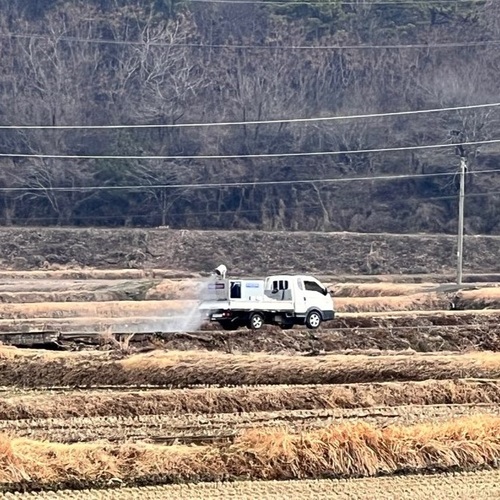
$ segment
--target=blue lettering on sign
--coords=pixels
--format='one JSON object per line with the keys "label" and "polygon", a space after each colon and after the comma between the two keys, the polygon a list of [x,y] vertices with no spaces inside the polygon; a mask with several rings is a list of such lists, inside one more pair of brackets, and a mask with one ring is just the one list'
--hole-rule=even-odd
{"label": "blue lettering on sign", "polygon": [[246,288],[259,288],[260,285],[257,283],[246,283]]}

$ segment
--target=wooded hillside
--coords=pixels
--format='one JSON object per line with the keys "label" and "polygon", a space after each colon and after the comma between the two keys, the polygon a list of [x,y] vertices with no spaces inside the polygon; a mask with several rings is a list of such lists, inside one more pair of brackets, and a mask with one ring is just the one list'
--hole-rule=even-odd
{"label": "wooded hillside", "polygon": [[[489,1],[344,2],[323,0],[308,4],[288,2],[218,3],[128,0],[9,0],[0,9],[0,125],[99,125],[200,123],[318,117],[449,107],[497,102],[500,61],[500,3]],[[460,161],[453,147],[399,152],[280,157],[211,159],[91,159],[23,158],[12,154],[37,154],[83,156],[221,156],[360,150],[450,143],[452,130],[461,131],[466,141],[500,139],[498,107],[424,114],[340,121],[177,128],[39,130],[0,129],[0,175],[0,225],[162,226],[189,228],[393,232],[456,232],[458,177],[451,175],[390,180],[324,182],[320,179],[456,172]],[[500,145],[469,146],[469,174],[467,178],[466,227],[468,234],[500,234],[500,174],[480,171],[498,169]],[[246,182],[245,186],[192,188],[184,185]],[[316,179],[316,183],[255,184],[251,183]]]}

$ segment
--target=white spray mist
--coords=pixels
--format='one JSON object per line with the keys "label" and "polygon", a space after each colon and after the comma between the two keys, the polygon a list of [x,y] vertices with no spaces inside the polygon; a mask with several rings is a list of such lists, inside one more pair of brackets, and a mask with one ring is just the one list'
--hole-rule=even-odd
{"label": "white spray mist", "polygon": [[185,300],[191,302],[186,308],[173,316],[162,316],[148,321],[144,324],[138,325],[133,329],[139,333],[150,332],[163,332],[167,333],[176,332],[191,332],[199,330],[205,318],[203,313],[198,308],[200,301],[204,299],[204,293],[207,289],[207,285],[212,280],[211,276],[206,278],[192,283],[193,289],[188,298],[181,297],[180,300]]}

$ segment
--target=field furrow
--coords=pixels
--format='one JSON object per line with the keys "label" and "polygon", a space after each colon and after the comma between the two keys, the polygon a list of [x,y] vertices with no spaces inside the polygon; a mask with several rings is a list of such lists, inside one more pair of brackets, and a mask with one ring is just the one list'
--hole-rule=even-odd
{"label": "field furrow", "polygon": [[281,481],[246,481],[158,486],[135,488],[122,488],[106,490],[60,491],[56,492],[20,495],[19,498],[74,500],[86,499],[95,500],[130,500],[134,499],[153,500],[167,499],[192,500],[212,500],[229,499],[252,500],[262,498],[267,500],[302,499],[328,500],[332,498],[340,500],[350,500],[354,498],[362,500],[429,500],[427,499],[488,500],[500,497],[500,470],[488,470],[487,471],[458,473],[447,473],[431,475],[416,475],[338,480],[325,479],[321,480]]}
{"label": "field furrow", "polygon": [[128,417],[108,417],[22,420],[18,421],[0,421],[0,432],[6,432],[31,439],[70,443],[104,440],[115,442],[129,441],[176,442],[180,443],[197,441],[233,438],[243,431],[254,428],[285,428],[291,432],[299,432],[347,422],[366,422],[378,427],[390,425],[409,425],[428,422],[443,422],[453,418],[478,415],[500,415],[500,405],[438,405],[432,406],[380,407],[366,409],[306,410],[243,413],[231,413],[207,415],[183,415],[175,416],[167,415]]}
{"label": "field furrow", "polygon": [[166,386],[179,388],[202,385],[214,386],[269,385],[294,384],[299,385],[322,384],[336,384],[391,381],[418,381],[432,379],[486,378],[495,379],[500,377],[500,353],[484,352],[474,352],[462,354],[423,354],[380,356],[350,355],[306,356],[287,356],[256,354],[244,355],[198,352],[155,352],[116,359],[106,353],[80,355],[80,353],[51,353],[41,355],[35,351],[20,351],[3,349],[0,353],[0,385],[5,386],[9,385],[28,388],[59,386],[84,387],[114,383],[121,386],[129,384]]}
{"label": "field furrow", "polygon": [[0,474],[0,487],[5,490],[51,488],[105,486],[118,483],[132,485],[158,484],[176,482],[192,482],[202,478],[215,482],[229,477],[255,480],[286,479],[318,479],[326,477],[374,476],[384,473],[397,474],[433,470],[469,470],[497,465],[500,458],[500,418],[488,414],[440,422],[431,422],[417,425],[377,427],[364,422],[356,423],[341,423],[296,433],[280,428],[249,429],[236,437],[232,443],[216,443],[198,446],[174,445],[168,446],[143,443],[127,443],[123,444],[95,443],[62,444],[18,438],[1,437]]}
{"label": "field furrow", "polygon": [[376,406],[389,406],[457,404],[478,404],[483,403],[500,404],[500,380],[466,380],[432,380],[417,382],[390,382],[380,383],[325,385],[236,387],[209,388],[135,390],[127,387],[98,390],[87,389],[77,390],[17,390],[7,389],[0,399],[0,420],[113,416],[132,417],[142,415],[183,414],[189,413],[194,414],[240,413],[288,410],[314,410],[344,408],[368,408]]}
{"label": "field furrow", "polygon": [[[158,309],[136,306],[142,302],[122,302],[127,309],[127,314],[119,314],[115,310],[121,302],[108,303],[109,311],[103,306],[104,302],[88,302],[80,312],[78,303],[68,303],[60,310],[54,308],[37,318],[37,308],[43,311],[43,304],[21,304],[25,313],[18,317],[10,316],[9,309],[0,321],[0,332],[44,330],[55,330],[67,335],[95,333],[94,348],[100,345],[98,337],[99,332],[137,333],[159,334],[152,337],[155,346],[171,350],[191,350],[195,349],[228,352],[259,352],[280,353],[333,352],[347,350],[413,350],[417,352],[437,351],[498,350],[500,346],[499,311],[490,310],[476,311],[435,311],[393,312],[362,314],[342,313],[333,321],[326,322],[319,330],[312,332],[300,326],[285,332],[275,327],[267,327],[257,332],[243,328],[234,332],[221,331],[217,324],[200,323],[199,318],[187,318],[193,311],[185,310],[178,306],[178,301],[161,301],[172,304],[165,308],[156,301],[145,301],[158,305]],[[68,348],[77,349],[82,347],[82,342],[64,342]],[[200,326],[201,331],[184,332]]]}

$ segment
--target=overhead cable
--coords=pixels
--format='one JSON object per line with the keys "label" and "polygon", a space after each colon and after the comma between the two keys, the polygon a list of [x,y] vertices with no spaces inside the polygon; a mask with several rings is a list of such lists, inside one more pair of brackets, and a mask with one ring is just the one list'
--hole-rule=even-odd
{"label": "overhead cable", "polygon": [[[294,152],[296,153],[272,153],[229,155],[145,155],[64,155],[25,153],[0,153],[0,157],[17,158],[46,159],[61,159],[88,160],[92,159],[97,160],[101,159],[112,160],[206,160],[239,159],[278,158],[285,157],[330,156],[373,153],[394,152],[446,148],[457,147],[457,144],[446,143],[444,144],[438,144],[368,149],[364,149],[340,151]],[[482,145],[500,143],[500,139],[491,139],[493,140],[472,141],[460,143],[463,146]]]}
{"label": "overhead cable", "polygon": [[368,7],[374,5],[383,5],[387,6],[396,5],[416,5],[439,4],[452,4],[457,5],[464,4],[485,3],[487,0],[399,0],[392,0],[382,1],[378,0],[370,1],[361,1],[341,0],[333,2],[312,0],[310,1],[306,0],[302,1],[292,0],[241,0],[187,0],[188,3],[198,3],[215,4],[219,3],[234,4],[257,4],[284,6],[291,5],[309,5],[329,7],[328,6],[334,7],[338,5],[346,5],[364,7]]}
{"label": "overhead cable", "polygon": [[[137,190],[156,189],[203,189],[220,188],[265,186],[272,185],[315,184],[331,184],[361,181],[385,181],[400,180],[416,178],[426,178],[450,176],[456,175],[456,171],[452,172],[444,172],[417,174],[383,175],[340,178],[312,179],[287,180],[271,181],[251,181],[208,183],[162,184],[150,185],[139,184],[135,185],[98,186],[38,187],[0,187],[0,192],[52,191],[76,192],[97,191]],[[475,170],[473,174],[500,173],[500,169]]]}
{"label": "overhead cable", "polygon": [[322,46],[320,45],[278,45],[266,44],[262,45],[242,44],[217,44],[195,43],[176,43],[159,42],[147,40],[120,40],[96,38],[86,38],[66,36],[52,36],[36,34],[28,34],[0,33],[0,38],[6,38],[36,40],[50,40],[56,42],[79,43],[114,45],[141,46],[153,47],[210,49],[245,50],[366,50],[376,50],[433,49],[463,47],[479,47],[500,44],[500,40],[484,40],[431,43],[391,44],[329,45]]}
{"label": "overhead cable", "polygon": [[179,128],[202,127],[233,126],[241,126],[267,124],[300,123],[338,121],[358,119],[366,119],[386,117],[406,116],[455,111],[500,107],[500,102],[488,103],[416,110],[374,113],[322,117],[304,118],[288,118],[264,120],[235,121],[229,122],[186,123],[168,124],[142,124],[94,125],[0,125],[0,130],[29,130],[33,129],[38,130],[58,130],[131,129],[160,128]]}

